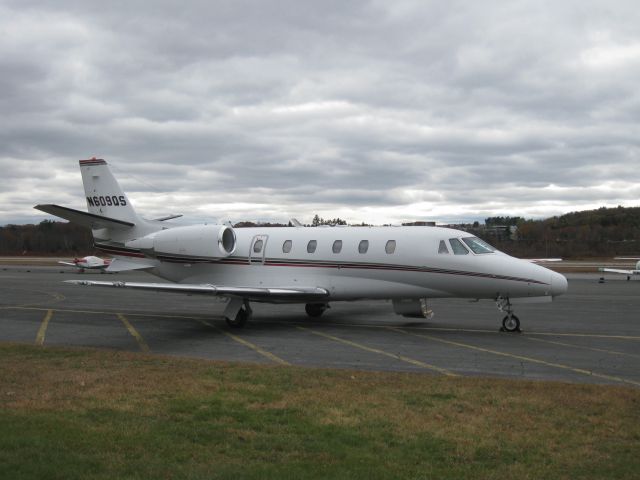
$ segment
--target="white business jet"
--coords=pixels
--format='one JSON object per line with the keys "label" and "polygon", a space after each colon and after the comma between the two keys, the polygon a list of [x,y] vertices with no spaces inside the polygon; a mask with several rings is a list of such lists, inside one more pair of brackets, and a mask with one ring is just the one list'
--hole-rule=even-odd
{"label": "white business jet", "polygon": [[296,227],[235,229],[226,225],[171,226],[160,220],[145,220],[136,213],[104,160],[93,158],[79,161],[89,213],[56,205],[36,205],[37,209],[92,228],[96,247],[114,257],[107,271],[143,270],[175,283],[150,283],[117,281],[67,280],[75,284],[222,296],[229,298],[224,315],[229,326],[242,327],[252,314],[250,302],[305,304],[308,316],[319,317],[328,307],[330,302],[370,299],[390,299],[396,313],[406,317],[431,318],[427,299],[452,297],[495,300],[500,310],[506,313],[501,325],[504,331],[519,331],[520,322],[513,310],[513,305],[522,302],[548,302],[567,291],[567,280],[561,275],[538,265],[512,257],[496,250],[480,239],[460,230],[435,227]]}
{"label": "white business jet", "polygon": [[86,270],[99,270],[103,272],[110,264],[110,260],[94,256],[88,256],[80,258],[75,258],[72,262],[58,261],[59,264],[76,267],[81,274]]}

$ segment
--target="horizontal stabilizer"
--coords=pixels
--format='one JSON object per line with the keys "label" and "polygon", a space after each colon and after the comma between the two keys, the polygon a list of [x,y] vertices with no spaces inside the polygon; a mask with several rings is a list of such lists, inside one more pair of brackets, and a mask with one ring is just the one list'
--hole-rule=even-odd
{"label": "horizontal stabilizer", "polygon": [[183,216],[182,214],[172,214],[157,218],[152,220],[155,221],[161,222],[174,219],[179,218]]}
{"label": "horizontal stabilizer", "polygon": [[150,283],[115,281],[71,280],[66,280],[65,283],[79,285],[123,288],[191,294],[205,294],[217,296],[233,296],[257,300],[291,300],[303,298],[316,299],[328,297],[328,291],[320,287],[267,288],[232,286],[218,286],[207,284]]}
{"label": "horizontal stabilizer", "polygon": [[34,207],[34,208],[44,212],[67,220],[74,223],[95,229],[103,228],[124,229],[128,229],[136,224],[125,221],[94,214],[52,204],[41,204]]}
{"label": "horizontal stabilizer", "polygon": [[114,258],[109,265],[106,270],[107,272],[111,273],[127,271],[140,270],[144,270],[153,268],[157,266],[153,261],[144,259],[136,260],[138,259],[131,259]]}

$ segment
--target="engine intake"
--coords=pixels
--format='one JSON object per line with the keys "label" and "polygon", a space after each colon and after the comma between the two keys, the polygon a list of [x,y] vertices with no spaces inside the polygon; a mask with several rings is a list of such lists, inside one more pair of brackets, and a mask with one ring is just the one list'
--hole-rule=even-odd
{"label": "engine intake", "polygon": [[199,225],[195,226],[176,227],[156,232],[141,238],[125,242],[125,246],[138,249],[149,256],[168,255],[214,258],[226,257],[234,253],[236,245],[236,237],[233,229],[223,225]]}

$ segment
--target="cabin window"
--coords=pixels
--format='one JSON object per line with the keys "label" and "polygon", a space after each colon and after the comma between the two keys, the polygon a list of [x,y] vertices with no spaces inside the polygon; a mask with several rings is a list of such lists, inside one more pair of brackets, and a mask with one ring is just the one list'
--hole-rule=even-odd
{"label": "cabin window", "polygon": [[263,246],[263,240],[261,239],[259,239],[255,241],[253,247],[253,252],[256,253],[261,253]]}
{"label": "cabin window", "polygon": [[333,253],[336,254],[340,253],[342,248],[342,240],[338,240],[334,241],[332,248]]}
{"label": "cabin window", "polygon": [[483,254],[492,253],[496,250],[490,245],[484,241],[479,238],[475,237],[466,237],[461,240],[476,254]]}
{"label": "cabin window", "polygon": [[358,250],[360,254],[364,254],[367,253],[369,246],[369,241],[367,240],[362,240],[359,242],[358,249]]}
{"label": "cabin window", "polygon": [[396,246],[396,241],[394,240],[388,240],[385,246],[385,252],[388,254],[392,254],[395,252]]}
{"label": "cabin window", "polygon": [[290,253],[292,246],[292,240],[286,240],[283,244],[282,249],[283,253]]}
{"label": "cabin window", "polygon": [[464,246],[460,240],[456,238],[452,238],[449,240],[453,251],[455,255],[467,255],[469,252]]}
{"label": "cabin window", "polygon": [[307,252],[309,253],[313,253],[316,251],[317,245],[317,241],[315,240],[310,240],[308,243],[307,248]]}
{"label": "cabin window", "polygon": [[446,245],[446,242],[443,240],[441,240],[439,244],[438,253],[441,254],[448,254],[450,253]]}

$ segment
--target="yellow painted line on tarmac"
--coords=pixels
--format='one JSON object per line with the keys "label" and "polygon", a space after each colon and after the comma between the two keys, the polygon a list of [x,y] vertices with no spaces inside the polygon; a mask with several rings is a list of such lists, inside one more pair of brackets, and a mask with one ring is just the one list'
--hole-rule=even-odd
{"label": "yellow painted line on tarmac", "polygon": [[483,352],[495,355],[507,357],[528,362],[535,363],[576,373],[607,380],[630,384],[636,386],[640,386],[640,382],[626,379],[620,377],[602,374],[587,370],[553,362],[549,362],[535,358],[498,351],[477,346],[454,341],[446,340],[430,335],[409,332],[403,329],[395,327],[388,327],[389,330],[395,331],[418,337],[426,338],[430,340],[451,345]]}
{"label": "yellow painted line on tarmac", "polygon": [[527,337],[528,340],[544,343],[547,343],[562,346],[599,352],[616,355],[633,357],[636,358],[640,358],[640,355],[606,349],[585,346],[568,343],[561,342]]}
{"label": "yellow painted line on tarmac", "polygon": [[531,332],[529,333],[525,333],[526,335],[543,336],[553,336],[568,337],[591,338],[615,339],[628,340],[640,340],[640,336],[624,335],[615,335],[599,334],[577,333],[565,333],[543,332]]}
{"label": "yellow painted line on tarmac", "polygon": [[436,371],[444,375],[451,376],[458,376],[458,375],[443,368],[439,367],[417,360],[401,355],[395,354],[371,347],[366,346],[358,343],[321,332],[308,328],[309,327],[296,326],[297,329],[305,331],[341,343],[366,351],[382,355],[430,370]]}
{"label": "yellow painted line on tarmac", "polygon": [[43,345],[44,343],[47,328],[50,321],[53,315],[53,310],[49,309],[44,317],[40,327],[37,333],[36,339],[35,341],[36,345]]}
{"label": "yellow painted line on tarmac", "polygon": [[[159,314],[131,312],[124,312],[129,316],[149,317],[156,318],[168,318],[200,320],[202,319],[202,317],[178,315]],[[114,315],[113,311],[90,310],[68,309],[52,309],[56,312],[77,313],[94,314]],[[43,311],[48,309],[41,307],[11,306],[6,307],[0,307],[0,309],[7,309],[28,310]]]}
{"label": "yellow painted line on tarmac", "polygon": [[[387,325],[359,324],[326,322],[323,325],[365,328],[385,329],[392,328],[404,328],[408,330],[453,332],[470,333],[487,333],[499,335],[505,335],[504,332],[499,332],[499,330],[454,328],[438,327],[394,327]],[[548,336],[569,337],[592,338],[614,339],[627,340],[640,340],[640,336],[626,335],[617,335],[578,333],[546,332],[522,332],[520,336]],[[128,312],[128,316],[167,318],[202,320],[203,317],[180,315],[158,314],[150,313]],[[67,309],[55,308],[55,312],[83,313],[112,315],[114,311],[89,310]],[[49,308],[32,306],[5,306],[0,309],[11,309],[26,310],[45,311]],[[276,321],[270,322],[266,321],[261,323],[271,323],[291,325],[298,325],[298,322],[290,322]]]}
{"label": "yellow painted line on tarmac", "polygon": [[[597,338],[612,339],[635,340],[640,340],[640,336],[622,335],[592,334],[586,333],[536,332],[524,332],[520,335],[527,336],[551,336],[574,337]],[[435,331],[453,332],[472,333],[490,333],[504,335],[504,332],[500,332],[498,329],[494,330],[478,329],[462,329],[438,327],[400,327],[412,330]]]}
{"label": "yellow painted line on tarmac", "polygon": [[251,342],[248,341],[238,336],[224,330],[216,326],[205,320],[198,319],[201,323],[210,327],[224,334],[235,341],[247,347],[265,357],[276,363],[281,365],[290,366],[291,364],[283,359],[272,353],[265,350]]}
{"label": "yellow painted line on tarmac", "polygon": [[143,352],[148,353],[151,351],[149,347],[142,337],[138,332],[122,313],[117,313],[116,315],[134,338]]}

